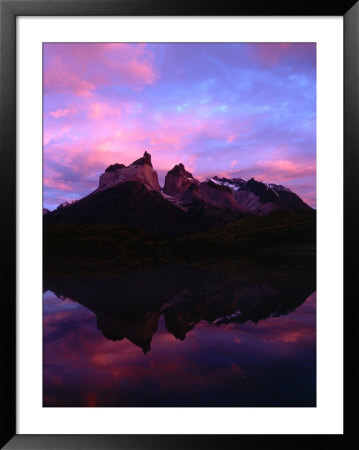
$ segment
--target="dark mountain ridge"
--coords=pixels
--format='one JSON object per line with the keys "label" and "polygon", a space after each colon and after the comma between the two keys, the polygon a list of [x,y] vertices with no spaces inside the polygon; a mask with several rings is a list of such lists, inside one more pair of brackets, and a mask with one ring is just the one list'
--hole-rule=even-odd
{"label": "dark mountain ridge", "polygon": [[165,200],[158,192],[150,191],[141,183],[130,181],[120,184],[86,197],[71,205],[63,209],[56,210],[44,217],[44,226],[67,224],[87,225],[103,223],[118,223],[145,230],[162,235],[177,236],[187,234],[195,231],[190,220],[188,220],[186,213]]}

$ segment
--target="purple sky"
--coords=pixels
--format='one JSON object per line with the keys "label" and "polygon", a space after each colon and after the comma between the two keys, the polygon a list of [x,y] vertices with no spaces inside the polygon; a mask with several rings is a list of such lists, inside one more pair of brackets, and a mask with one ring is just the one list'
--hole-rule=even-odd
{"label": "purple sky", "polygon": [[288,186],[315,208],[316,201],[316,44],[157,44],[44,44],[44,206],[52,210],[62,201],[80,198],[97,188],[99,176],[107,166],[116,162],[128,165],[147,151],[151,154],[154,167],[158,172],[161,186],[168,170],[180,162],[200,180],[213,175],[250,178]]}

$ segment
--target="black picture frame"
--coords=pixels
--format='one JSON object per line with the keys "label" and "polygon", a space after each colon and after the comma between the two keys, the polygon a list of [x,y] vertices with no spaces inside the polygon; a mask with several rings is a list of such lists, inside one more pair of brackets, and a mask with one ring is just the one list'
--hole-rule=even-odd
{"label": "black picture frame", "polygon": [[[357,334],[355,325],[358,284],[358,266],[355,262],[358,254],[358,202],[356,192],[356,181],[359,164],[359,4],[356,0],[342,0],[335,2],[316,0],[303,0],[299,3],[280,0],[247,0],[212,2],[198,2],[181,0],[0,0],[1,99],[0,104],[0,195],[1,227],[0,240],[1,270],[0,274],[2,298],[1,303],[1,405],[2,413],[0,446],[7,449],[168,449],[231,449],[238,448],[249,449],[312,448],[324,445],[326,449],[338,449],[351,448],[357,417],[354,397],[357,369]],[[166,435],[166,429],[159,435],[16,435],[16,16],[131,16],[256,16],[342,16],[344,20],[344,231],[344,288],[345,298],[344,321],[345,325],[344,370],[344,435],[204,435]]]}

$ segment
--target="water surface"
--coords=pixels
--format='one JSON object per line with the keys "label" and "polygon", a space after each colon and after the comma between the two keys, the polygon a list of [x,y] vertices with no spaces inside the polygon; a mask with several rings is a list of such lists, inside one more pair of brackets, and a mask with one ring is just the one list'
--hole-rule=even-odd
{"label": "water surface", "polygon": [[180,264],[166,264],[113,275],[44,273],[44,351],[43,398],[44,406],[112,406],[117,407],[180,406],[243,406],[315,406],[316,390],[316,309],[315,282],[305,269],[296,269],[266,271],[233,267],[229,270],[222,264],[206,268]]}

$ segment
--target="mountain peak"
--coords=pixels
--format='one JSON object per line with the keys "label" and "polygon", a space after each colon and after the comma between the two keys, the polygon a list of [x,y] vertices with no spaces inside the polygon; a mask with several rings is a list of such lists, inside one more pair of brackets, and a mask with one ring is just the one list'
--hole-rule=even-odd
{"label": "mountain peak", "polygon": [[191,173],[187,171],[182,163],[177,164],[167,174],[165,178],[164,193],[171,196],[179,196],[183,194],[192,184],[197,184],[200,182],[194,178]]}
{"label": "mountain peak", "polygon": [[146,151],[145,150],[143,157],[140,158],[133,162],[129,167],[131,166],[138,165],[143,165],[147,164],[148,165],[152,168],[153,168],[151,160],[151,154],[150,154]]}
{"label": "mountain peak", "polygon": [[128,166],[127,167],[123,164],[116,163],[107,167],[104,173],[100,175],[99,186],[91,195],[96,192],[105,190],[111,187],[131,181],[138,182],[144,185],[148,190],[160,192],[160,185],[159,185],[157,172],[153,168],[151,161],[151,156],[146,150],[143,156]]}
{"label": "mountain peak", "polygon": [[179,164],[174,166],[168,173],[174,175],[180,175],[184,176],[188,178],[193,178],[192,174],[190,172],[186,171],[185,167],[183,163],[179,163]]}

